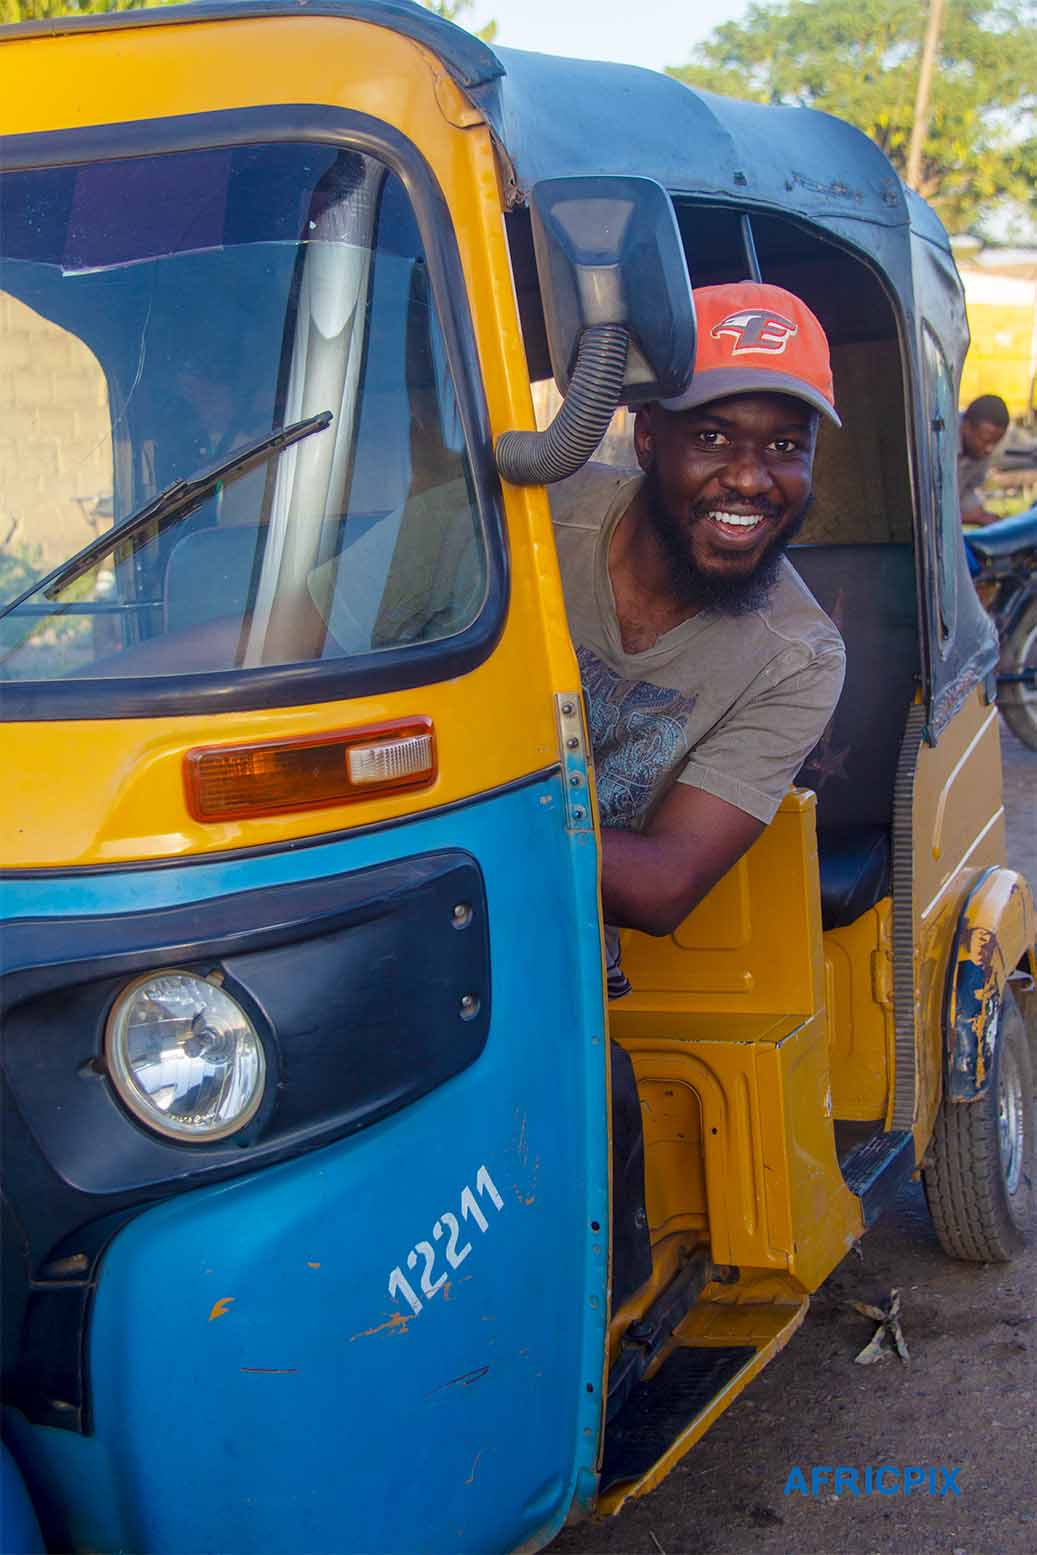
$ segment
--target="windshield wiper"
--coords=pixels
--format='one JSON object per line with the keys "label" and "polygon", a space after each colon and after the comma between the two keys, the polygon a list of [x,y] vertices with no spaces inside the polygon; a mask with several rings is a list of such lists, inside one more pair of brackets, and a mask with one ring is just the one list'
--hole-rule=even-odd
{"label": "windshield wiper", "polygon": [[209,495],[220,483],[244,474],[255,464],[272,453],[279,453],[289,446],[330,425],[333,417],[330,409],[276,430],[242,447],[192,475],[173,482],[142,507],[115,526],[93,540],[85,547],[10,602],[0,612],[0,621],[40,593],[49,599],[57,588],[67,586],[88,571],[95,561],[151,523],[164,524],[189,512]]}

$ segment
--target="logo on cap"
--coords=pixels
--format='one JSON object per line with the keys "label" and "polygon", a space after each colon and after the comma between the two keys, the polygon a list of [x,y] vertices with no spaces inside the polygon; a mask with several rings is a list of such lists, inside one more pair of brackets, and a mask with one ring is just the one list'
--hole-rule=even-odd
{"label": "logo on cap", "polygon": [[798,333],[798,326],[791,320],[779,313],[753,309],[732,313],[712,328],[710,337],[717,339],[724,335],[733,337],[735,341],[731,354],[735,357],[750,353],[783,354],[788,344]]}

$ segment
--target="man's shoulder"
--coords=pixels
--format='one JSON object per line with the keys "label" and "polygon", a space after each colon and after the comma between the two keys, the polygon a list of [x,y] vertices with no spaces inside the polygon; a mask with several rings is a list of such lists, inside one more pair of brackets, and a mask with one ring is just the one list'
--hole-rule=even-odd
{"label": "man's shoulder", "polygon": [[623,488],[639,479],[641,474],[637,469],[621,468],[590,461],[572,476],[548,487],[552,519],[556,529],[574,529],[596,532],[600,529],[616,498]]}
{"label": "man's shoulder", "polygon": [[779,650],[787,649],[802,661],[828,656],[841,660],[846,656],[843,641],[836,625],[815,598],[787,556],[783,559],[774,588],[759,614],[761,625]]}

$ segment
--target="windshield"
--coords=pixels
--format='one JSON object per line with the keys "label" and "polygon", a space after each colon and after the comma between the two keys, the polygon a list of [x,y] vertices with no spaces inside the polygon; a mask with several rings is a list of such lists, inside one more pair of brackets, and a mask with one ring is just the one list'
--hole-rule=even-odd
{"label": "windshield", "polygon": [[[3,174],[0,181],[0,355],[13,389],[8,435],[0,451],[0,681],[169,676],[341,659],[451,637],[474,621],[485,597],[487,566],[458,409],[415,217],[401,181],[379,161],[362,153],[306,145],[271,145],[155,156]],[[171,486],[218,465],[229,470],[216,489],[143,523],[125,523]],[[236,468],[234,455],[277,431],[330,412],[311,434]],[[88,564],[66,565],[90,547]]]}

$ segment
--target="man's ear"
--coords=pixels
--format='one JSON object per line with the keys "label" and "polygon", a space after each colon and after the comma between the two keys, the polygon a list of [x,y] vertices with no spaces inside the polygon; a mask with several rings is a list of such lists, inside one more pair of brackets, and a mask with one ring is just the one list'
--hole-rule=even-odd
{"label": "man's ear", "polygon": [[635,452],[640,469],[646,472],[650,469],[654,458],[654,404],[650,403],[639,407],[635,415],[633,435]]}

